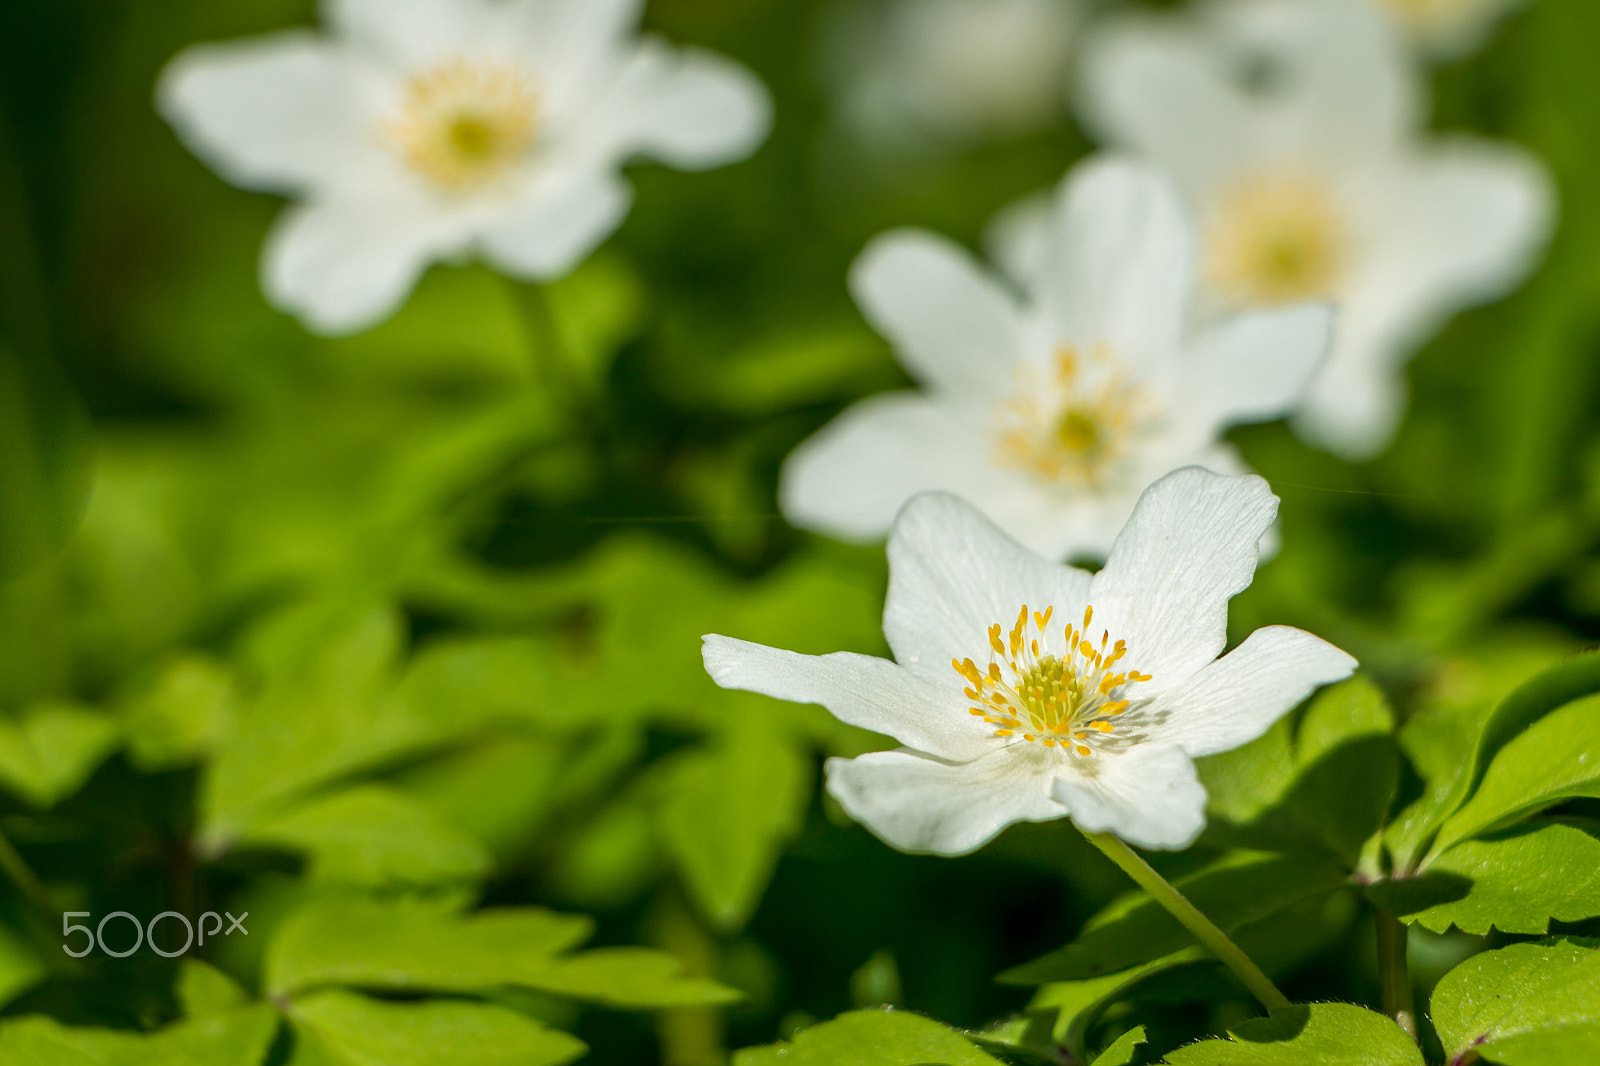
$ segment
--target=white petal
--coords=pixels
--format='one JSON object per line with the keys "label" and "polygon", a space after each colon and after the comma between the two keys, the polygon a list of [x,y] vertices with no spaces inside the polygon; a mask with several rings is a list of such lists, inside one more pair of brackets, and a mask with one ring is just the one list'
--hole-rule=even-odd
{"label": "white petal", "polygon": [[555,113],[566,113],[578,100],[595,95],[614,77],[639,24],[644,0],[522,0],[511,5],[509,33],[544,82],[545,102]]}
{"label": "white petal", "polygon": [[1271,419],[1287,414],[1302,402],[1332,343],[1335,314],[1325,305],[1304,305],[1238,314],[1210,327],[1197,339],[1179,365],[1175,396],[1181,398],[1173,416],[1195,435],[1195,444],[1209,444],[1228,426]]}
{"label": "white petal", "polygon": [[1178,746],[1165,744],[1141,744],[1115,754],[1099,754],[1071,762],[1055,780],[1052,795],[1068,809],[1075,824],[1086,832],[1111,832],[1130,844],[1149,849],[1179,850],[1191,844],[1204,828],[1205,789],[1199,782],[1192,760]]}
{"label": "white petal", "polygon": [[556,183],[542,183],[504,217],[497,217],[483,227],[478,240],[487,258],[506,272],[519,277],[546,280],[563,276],[598,246],[623,222],[632,201],[632,188],[616,174],[602,171],[571,175]]}
{"label": "white petal", "polygon": [[1048,777],[1035,753],[1023,750],[1037,745],[1013,745],[999,748],[972,762],[950,764],[906,750],[872,753],[848,760],[833,758],[826,763],[827,788],[850,815],[890,845],[904,851],[957,855],[975,850],[1013,822],[1050,820],[1064,816],[1067,809],[1047,795]]}
{"label": "white petal", "polygon": [[708,674],[719,686],[756,692],[793,702],[822,704],[841,721],[893,737],[905,745],[948,759],[969,760],[991,751],[996,744],[991,726],[969,713],[959,677],[949,670],[951,683],[933,684],[885,659],[844,652],[810,656],[713,634],[704,637],[703,658]]}
{"label": "white petal", "polygon": [[1166,167],[1190,192],[1213,188],[1245,162],[1256,119],[1249,98],[1240,86],[1227,78],[1225,66],[1207,51],[1205,36],[1197,25],[1178,19],[1146,16],[1110,20],[1086,42],[1083,52],[1080,102],[1087,124],[1106,142],[1127,148]]}
{"label": "white petal", "polygon": [[903,229],[877,236],[850,268],[849,288],[870,323],[892,343],[903,366],[923,384],[954,395],[979,398],[996,396],[1013,387],[1012,366],[1025,346],[1016,301],[973,263],[967,252],[949,240],[926,231]]}
{"label": "white petal", "polygon": [[1351,462],[1372,458],[1388,445],[1401,421],[1408,392],[1407,381],[1396,365],[1405,353],[1395,338],[1355,337],[1345,335],[1337,342],[1333,355],[1316,378],[1304,404],[1291,421],[1300,438]]}
{"label": "white petal", "polygon": [[1319,686],[1348,677],[1358,665],[1350,655],[1316,636],[1288,626],[1273,626],[1256,630],[1237,648],[1202,669],[1182,685],[1159,695],[1144,712],[1161,721],[1149,729],[1153,741],[1177,744],[1192,758],[1232,749],[1254,739]]}
{"label": "white petal", "polygon": [[999,211],[986,226],[982,239],[982,246],[987,256],[1016,284],[1025,290],[1034,288],[1044,264],[1055,208],[1054,192],[1042,190],[1024,197]]}
{"label": "white petal", "polygon": [[238,43],[197,45],[182,52],[164,69],[157,87],[157,106],[190,148],[229,181],[242,187],[287,192],[302,189],[346,167],[366,135],[356,104],[358,78],[353,65],[334,48],[299,30]]}
{"label": "white petal", "polygon": [[1037,286],[1030,292],[1054,323],[1054,339],[1088,348],[1104,341],[1118,358],[1147,367],[1176,353],[1194,278],[1194,238],[1188,218],[1172,187],[1153,169],[1119,159],[1100,157],[1074,168],[1060,190]]}
{"label": "white petal", "polygon": [[873,396],[852,406],[789,454],[781,473],[779,495],[784,514],[792,523],[851,540],[866,541],[883,537],[908,499],[922,492],[940,489],[973,498],[989,483],[1008,480],[990,464],[991,445],[984,439],[977,413],[953,401],[932,402],[912,391]]}
{"label": "white petal", "polygon": [[323,19],[352,44],[372,58],[408,71],[442,62],[475,49],[493,23],[496,11],[482,0],[323,0]]}
{"label": "white petal", "polygon": [[1009,631],[1024,605],[1037,612],[1053,606],[1059,626],[1081,613],[1090,586],[1088,573],[1045,560],[1016,542],[965,501],[944,493],[930,493],[911,500],[896,521],[888,546],[890,574],[883,630],[899,664],[932,678],[956,677],[950,661],[968,658],[987,663],[989,626],[999,623]]}
{"label": "white petal", "polygon": [[1127,641],[1127,667],[1155,677],[1136,691],[1142,695],[1173,688],[1215,658],[1225,646],[1227,601],[1250,584],[1257,561],[1257,544],[1276,516],[1277,500],[1264,480],[1256,476],[1226,477],[1194,466],[1170,473],[1146,489],[1110,554],[1105,567],[1094,577],[1090,596],[1097,615],[1092,629],[1108,629],[1112,638]]}
{"label": "white petal", "polygon": [[771,126],[771,100],[764,86],[746,68],[726,58],[701,49],[673,49],[660,42],[647,40],[637,47],[606,96],[584,120],[590,127],[589,135],[607,143],[617,160],[639,153],[681,169],[703,169],[719,166],[747,157],[765,138]]}
{"label": "white petal", "polygon": [[403,301],[427,264],[442,248],[441,234],[429,232],[428,224],[394,204],[341,202],[287,208],[278,220],[263,249],[262,280],[268,299],[281,309],[296,314],[314,331],[332,335],[349,333],[371,326],[389,316]]}

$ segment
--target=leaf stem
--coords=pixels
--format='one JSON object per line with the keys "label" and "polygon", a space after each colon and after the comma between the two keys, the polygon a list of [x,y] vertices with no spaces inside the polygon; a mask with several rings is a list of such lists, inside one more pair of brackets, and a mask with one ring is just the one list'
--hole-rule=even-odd
{"label": "leaf stem", "polygon": [[1376,929],[1377,951],[1384,1012],[1393,1018],[1413,1039],[1417,1040],[1417,1025],[1413,992],[1407,961],[1407,929],[1397,918],[1378,907],[1376,913]]}
{"label": "leaf stem", "polygon": [[1269,1011],[1291,1005],[1290,1001],[1243,951],[1185,897],[1121,839],[1110,833],[1093,833],[1081,830],[1086,838],[1146,891],[1237,976],[1245,986]]}

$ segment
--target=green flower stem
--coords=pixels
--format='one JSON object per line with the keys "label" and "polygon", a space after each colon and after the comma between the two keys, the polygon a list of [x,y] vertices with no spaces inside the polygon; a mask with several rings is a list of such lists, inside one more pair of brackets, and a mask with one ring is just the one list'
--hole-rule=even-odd
{"label": "green flower stem", "polygon": [[1381,909],[1376,909],[1377,952],[1379,967],[1384,1011],[1415,1040],[1418,1036],[1412,985],[1407,962],[1407,929],[1396,918]]}
{"label": "green flower stem", "polygon": [[1269,1011],[1291,1005],[1290,1001],[1243,951],[1187,899],[1123,841],[1111,833],[1094,833],[1083,831],[1085,837],[1167,910],[1207,948],[1234,973],[1245,986]]}
{"label": "green flower stem", "polygon": [[536,375],[551,397],[582,420],[590,414],[591,399],[570,360],[550,296],[548,285],[508,280],[512,296],[532,357]]}

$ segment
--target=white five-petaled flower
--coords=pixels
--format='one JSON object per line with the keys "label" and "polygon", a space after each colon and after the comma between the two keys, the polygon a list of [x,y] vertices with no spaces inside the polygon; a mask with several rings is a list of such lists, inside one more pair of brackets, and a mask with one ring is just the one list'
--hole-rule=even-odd
{"label": "white five-petaled flower", "polygon": [[1191,760],[1244,744],[1321,685],[1347,676],[1356,666],[1351,656],[1310,634],[1290,627],[1263,627],[1224,657],[1227,602],[1254,577],[1258,540],[1275,516],[1277,501],[1263,480],[1187,468],[1169,474],[1147,490],[1098,574],[1045,561],[1004,535],[967,503],[946,494],[924,494],[905,506],[888,544],[890,579],[883,627],[896,661],[855,654],[803,655],[716,635],[705,637],[704,661],[717,684],[823,706],[848,723],[889,735],[905,747],[827,763],[827,787],[851,815],[891,845],[905,850],[957,854],[977,848],[1011,822],[1071,817],[1086,832],[1110,831],[1134,845],[1168,849],[1185,848],[1203,828],[1206,796]]}
{"label": "white five-petaled flower", "polygon": [[951,242],[923,231],[897,231],[879,237],[863,252],[850,273],[851,289],[870,321],[888,338],[922,390],[875,396],[852,407],[795,451],[785,465],[779,491],[783,510],[797,524],[857,540],[886,534],[901,505],[917,492],[946,489],[972,501],[1009,533],[1045,556],[1105,555],[1143,488],[1166,472],[1193,463],[1226,473],[1243,472],[1243,463],[1218,437],[1226,426],[1280,416],[1298,401],[1328,345],[1330,312],[1323,306],[1304,306],[1241,314],[1194,333],[1188,320],[1196,269],[1192,229],[1174,192],[1154,172],[1132,163],[1097,159],[1068,174],[1017,271],[1026,275],[1021,299]]}
{"label": "white five-petaled flower", "polygon": [[1522,5],[1527,0],[1372,0],[1399,24],[1401,29],[1422,51],[1444,58],[1459,56],[1475,48],[1487,36],[1495,21]]}
{"label": "white five-petaled flower", "polygon": [[1503,293],[1528,272],[1549,228],[1553,197],[1542,167],[1523,150],[1459,137],[1424,142],[1417,137],[1424,102],[1416,68],[1390,23],[1365,0],[1215,0],[1192,18],[1132,19],[1107,24],[1085,50],[1083,107],[1091,124],[1113,143],[1133,150],[1172,173],[1203,226],[1205,293],[1212,310],[1267,306],[1309,298],[1332,299],[1340,310],[1336,343],[1296,421],[1309,439],[1354,459],[1373,454],[1390,441],[1404,405],[1403,362],[1447,314]]}
{"label": "white five-petaled flower", "polygon": [[875,147],[914,148],[941,141],[965,141],[1026,132],[1063,113],[1068,59],[1080,16],[1079,0],[857,0],[841,7],[823,51],[826,86],[837,93],[842,123],[864,143]]}
{"label": "white five-petaled flower", "polygon": [[283,214],[263,253],[263,286],[270,300],[322,332],[339,333],[366,327],[394,312],[429,261],[477,254],[517,278],[548,279],[565,273],[615,229],[628,210],[632,191],[616,170],[627,158],[642,154],[681,168],[704,168],[743,158],[761,141],[769,124],[769,99],[745,68],[713,54],[634,37],[642,0],[324,0],[330,37],[295,30],[260,39],[192,47],[169,64],[158,89],[158,105],[190,147],[236,185],[288,194],[300,202]]}

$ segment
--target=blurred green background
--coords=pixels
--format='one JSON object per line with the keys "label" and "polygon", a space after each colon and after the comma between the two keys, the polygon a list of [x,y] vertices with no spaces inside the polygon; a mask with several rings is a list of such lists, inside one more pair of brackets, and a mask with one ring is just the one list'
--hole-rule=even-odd
{"label": "blurred green background", "polygon": [[[848,299],[844,272],[867,238],[891,225],[922,224],[974,245],[995,210],[1058,179],[1090,147],[1065,109],[1036,134],[886,157],[835,129],[815,50],[829,11],[797,0],[651,0],[646,27],[732,56],[754,69],[776,97],[774,135],[751,161],[701,175],[633,166],[638,202],[622,229],[571,276],[541,294],[473,265],[434,267],[393,321],[352,339],[318,339],[262,301],[257,250],[281,200],[231,189],[182,148],[150,104],[160,66],[185,45],[315,22],[303,0],[18,0],[0,7],[0,824],[57,911],[250,911],[250,934],[194,953],[253,990],[280,919],[315,893],[448,897],[593,915],[596,945],[655,945],[748,996],[732,1008],[636,1013],[531,997],[510,1004],[581,1036],[596,1063],[714,1062],[716,1049],[771,1041],[809,1019],[888,999],[962,1027],[983,1024],[1025,1002],[992,976],[1062,942],[1123,883],[1066,823],[1016,827],[974,857],[909,858],[879,844],[818,793],[819,758],[878,746],[821,711],[715,689],[699,667],[699,636],[715,630],[799,650],[881,652],[882,552],[797,534],[775,513],[775,473],[787,452],[854,399],[907,381]],[[1282,497],[1283,548],[1232,611],[1238,635],[1268,622],[1301,625],[1349,649],[1401,708],[1486,701],[1600,633],[1600,64],[1600,12],[1590,0],[1534,0],[1474,56],[1436,69],[1432,126],[1514,140],[1543,156],[1560,188],[1561,222],[1542,269],[1509,300],[1458,316],[1416,358],[1404,431],[1383,458],[1353,466],[1304,447],[1280,424],[1238,430],[1233,439]],[[179,1016],[178,963],[148,952],[65,965],[22,876],[0,895],[0,987],[6,1016],[42,1012],[72,1024],[151,1029]],[[1373,972],[1314,953],[1281,962],[1286,991],[1372,1000]],[[1181,1038],[1215,1022],[1176,993],[1167,1024]],[[1165,862],[1176,873],[1215,853],[1209,840]],[[1331,944],[1353,920],[1348,910],[1324,915]]]}

